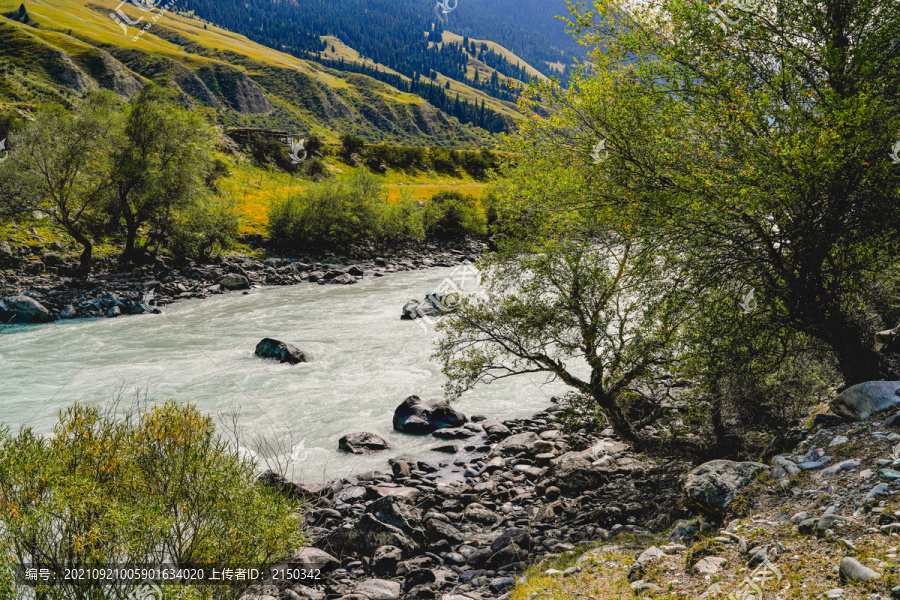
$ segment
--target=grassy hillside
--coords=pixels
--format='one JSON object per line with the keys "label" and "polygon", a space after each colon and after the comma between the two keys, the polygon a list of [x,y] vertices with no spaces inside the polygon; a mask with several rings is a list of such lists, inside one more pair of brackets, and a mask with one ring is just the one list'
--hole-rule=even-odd
{"label": "grassy hillside", "polygon": [[[418,96],[407,94],[364,75],[335,71],[252,42],[246,38],[181,14],[166,13],[138,38],[139,27],[129,27],[127,33],[108,16],[120,5],[114,0],[54,0],[47,2],[25,2],[28,22],[19,22],[16,17],[20,0],[0,0],[0,60],[0,102],[27,107],[50,101],[67,105],[90,89],[105,88],[129,98],[148,80],[165,81],[181,91],[185,102],[214,111],[216,120],[223,125],[274,127],[317,133],[330,141],[349,131],[370,140],[423,145],[469,146],[494,145],[494,141],[484,130],[460,124]],[[489,105],[509,116],[516,115],[511,103],[501,103],[460,83],[454,87],[463,98],[488,100]],[[121,9],[132,19],[146,17],[138,26],[150,23],[155,13],[142,13],[128,3]],[[355,52],[334,39],[336,54],[352,58]]]}

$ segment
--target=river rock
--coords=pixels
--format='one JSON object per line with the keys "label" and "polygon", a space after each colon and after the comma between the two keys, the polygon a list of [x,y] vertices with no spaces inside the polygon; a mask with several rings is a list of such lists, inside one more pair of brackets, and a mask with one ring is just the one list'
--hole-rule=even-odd
{"label": "river rock", "polygon": [[348,453],[358,455],[374,454],[380,451],[389,449],[388,443],[380,437],[374,434],[366,432],[360,432],[343,435],[339,441],[339,449]]}
{"label": "river rock", "polygon": [[255,355],[265,358],[273,358],[277,359],[282,363],[296,364],[310,361],[311,356],[306,352],[291,344],[269,338],[265,338],[256,345]]}
{"label": "river rock", "polygon": [[316,545],[340,557],[352,555],[369,555],[382,546],[394,546],[401,549],[404,555],[409,556],[414,554],[420,550],[420,545],[399,528],[379,520],[369,513],[364,513],[357,521],[344,523],[340,528],[329,531],[327,535],[315,541]]}
{"label": "river rock", "polygon": [[422,542],[425,538],[425,533],[422,523],[422,517],[413,500],[408,497],[400,495],[394,495],[381,498],[373,502],[366,507],[365,513],[370,514],[380,521],[386,523],[399,529],[412,538],[417,542]]}
{"label": "river rock", "polygon": [[768,469],[766,465],[754,462],[738,462],[726,460],[713,460],[701,465],[687,474],[683,484],[683,491],[688,505],[709,513],[720,514],[727,510],[737,498],[740,491],[750,483],[754,475]]}
{"label": "river rock", "polygon": [[445,428],[458,427],[466,423],[468,419],[461,413],[453,409],[442,399],[421,400],[418,396],[413,395],[404,400],[395,410],[393,418],[393,428],[398,431],[411,434],[429,434],[439,429]]}
{"label": "river rock", "polygon": [[841,562],[839,570],[841,579],[853,581],[863,581],[872,580],[880,578],[880,574],[859,562],[857,559],[850,557],[844,557]]}
{"label": "river rock", "polygon": [[0,320],[4,326],[8,322],[17,323],[46,323],[54,320],[53,316],[48,309],[34,299],[24,295],[19,295],[0,299]]}
{"label": "river rock", "polygon": [[833,399],[829,405],[833,413],[852,421],[858,421],[865,420],[877,413],[888,409],[900,403],[900,381],[871,381],[851,386]]}
{"label": "river rock", "polygon": [[327,280],[328,284],[336,284],[343,285],[356,284],[357,280],[354,276],[348,273],[343,273],[335,277]]}
{"label": "river rock", "polygon": [[223,289],[231,291],[238,290],[245,290],[250,288],[250,283],[246,276],[236,274],[228,274],[218,280],[217,282]]}
{"label": "river rock", "polygon": [[314,569],[319,569],[324,572],[340,568],[340,561],[336,558],[328,553],[320,549],[312,547],[298,549],[291,557],[290,561],[291,567],[309,570]]}
{"label": "river rock", "polygon": [[524,453],[532,456],[538,454],[553,451],[554,445],[550,442],[540,439],[536,433],[532,432],[525,432],[508,437],[498,444],[497,451],[505,455],[514,455]]}
{"label": "river rock", "polygon": [[401,593],[401,584],[395,581],[378,579],[368,579],[357,584],[354,589],[354,593],[363,595],[370,600],[398,600]]}
{"label": "river rock", "polygon": [[548,476],[550,484],[566,492],[578,492],[598,488],[608,481],[610,474],[609,470],[596,468],[585,456],[583,452],[569,452],[553,460]]}

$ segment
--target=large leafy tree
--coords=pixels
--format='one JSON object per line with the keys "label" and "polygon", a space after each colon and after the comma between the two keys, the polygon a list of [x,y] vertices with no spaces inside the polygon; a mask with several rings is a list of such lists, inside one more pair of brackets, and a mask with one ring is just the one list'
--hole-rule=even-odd
{"label": "large leafy tree", "polygon": [[[574,205],[626,207],[642,234],[659,238],[690,267],[694,286],[734,291],[735,305],[752,288],[760,307],[750,318],[764,322],[772,333],[792,332],[824,344],[847,384],[884,375],[862,299],[867,288],[894,263],[900,241],[900,168],[889,155],[900,131],[900,5],[892,0],[783,0],[715,10],[697,0],[648,0],[638,3],[596,0],[591,8],[576,8],[571,21],[584,44],[592,48],[590,72],[577,77],[568,91],[549,84],[533,87],[525,106],[543,104],[524,123],[520,144],[529,181],[522,188],[535,200]],[[577,190],[562,203],[545,192],[561,174],[579,179]]]}
{"label": "large leafy tree", "polygon": [[88,275],[92,264],[95,226],[102,217],[102,199],[109,185],[106,168],[110,154],[110,134],[117,126],[115,98],[111,93],[99,92],[92,94],[71,113],[58,106],[47,106],[38,112],[37,119],[12,136],[12,150],[2,167],[0,178],[5,190],[14,190],[17,205],[47,214],[51,224],[68,235],[82,246],[79,271]]}
{"label": "large leafy tree", "polygon": [[504,244],[501,252],[479,263],[487,293],[479,300],[464,299],[454,315],[438,326],[442,333],[436,354],[449,378],[448,393],[453,398],[476,385],[510,377],[538,373],[568,385],[606,419],[620,437],[638,449],[652,449],[661,441],[639,432],[659,416],[657,409],[636,419],[628,414],[628,401],[637,387],[675,362],[677,337],[691,304],[684,295],[677,266],[662,258],[659,248],[619,231],[594,232],[591,236],[572,235],[570,230],[567,235],[555,235],[543,241]]}
{"label": "large leafy tree", "polygon": [[125,227],[125,244],[123,259],[129,261],[134,258],[139,228],[149,222],[167,222],[172,214],[193,204],[208,192],[204,182],[211,165],[212,129],[199,115],[179,108],[165,88],[149,83],[128,106],[124,126],[115,138],[108,166],[111,185],[109,189],[112,213],[121,216]]}

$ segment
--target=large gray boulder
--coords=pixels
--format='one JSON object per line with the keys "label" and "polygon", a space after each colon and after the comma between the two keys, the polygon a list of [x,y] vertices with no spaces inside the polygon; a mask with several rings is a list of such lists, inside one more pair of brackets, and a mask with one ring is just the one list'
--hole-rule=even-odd
{"label": "large gray boulder", "polygon": [[733,504],[742,489],[749,485],[756,474],[766,471],[770,468],[762,463],[750,462],[738,462],[726,460],[714,460],[703,464],[688,473],[684,478],[683,488],[686,504],[707,513],[716,514],[722,514]]}
{"label": "large gray boulder", "polygon": [[359,432],[344,435],[339,441],[339,449],[348,453],[358,455],[362,455],[373,454],[383,450],[389,449],[388,443],[382,438],[374,434],[366,432]]}
{"label": "large gray boulder", "polygon": [[296,364],[311,361],[311,355],[291,344],[269,338],[265,338],[257,344],[255,354],[263,358],[273,358],[278,360],[282,363]]}
{"label": "large gray boulder", "polygon": [[846,419],[853,421],[865,420],[877,413],[888,409],[900,403],[900,381],[871,381],[851,386],[838,395],[830,403],[831,411]]}
{"label": "large gray boulder", "polygon": [[534,432],[526,432],[509,436],[497,445],[497,451],[505,455],[516,455],[522,453],[533,455],[550,452],[554,451],[554,445],[550,442],[543,440]]}
{"label": "large gray boulder", "polygon": [[468,420],[466,416],[450,407],[448,403],[442,399],[423,400],[414,395],[405,399],[395,410],[393,418],[393,429],[405,433],[422,435],[431,433],[439,429],[457,427],[465,424]]}
{"label": "large gray boulder", "polygon": [[363,596],[371,600],[399,600],[401,593],[401,584],[397,581],[377,579],[367,579],[357,584],[354,589],[354,594]]}
{"label": "large gray boulder", "polygon": [[227,274],[216,282],[224,289],[230,291],[239,290],[245,290],[250,288],[250,283],[246,276],[236,274]]}
{"label": "large gray boulder", "polygon": [[48,309],[34,299],[24,295],[19,295],[0,299],[0,321],[4,324],[11,322],[14,323],[46,323],[54,320],[53,316]]}
{"label": "large gray boulder", "polygon": [[573,451],[566,453],[552,461],[548,476],[550,485],[557,487],[564,492],[579,492],[599,488],[609,480],[611,473],[609,465],[599,468],[593,465],[586,452]]}
{"label": "large gray boulder", "polygon": [[315,542],[318,546],[341,557],[352,555],[371,556],[379,547],[389,546],[399,547],[405,556],[411,556],[420,550],[424,545],[427,533],[422,525],[421,515],[412,500],[403,496],[387,496],[370,503],[359,519],[331,532]]}

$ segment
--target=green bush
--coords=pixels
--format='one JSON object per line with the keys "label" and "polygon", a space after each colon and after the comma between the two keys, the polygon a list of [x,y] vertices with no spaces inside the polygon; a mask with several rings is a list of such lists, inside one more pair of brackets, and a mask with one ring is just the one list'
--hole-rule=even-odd
{"label": "green bush", "polygon": [[433,239],[442,240],[457,240],[470,236],[484,236],[487,232],[487,222],[485,212],[473,197],[452,191],[445,191],[437,194],[426,204],[423,218],[426,236]]}
{"label": "green bush", "polygon": [[363,240],[369,240],[377,237],[378,215],[381,206],[386,203],[379,183],[374,177],[360,170],[344,180],[326,182],[309,187],[305,193],[292,196],[273,206],[269,216],[269,234],[278,246],[291,251],[316,251],[345,246]]}
{"label": "green bush", "polygon": [[177,218],[168,239],[168,246],[176,256],[193,257],[208,259],[213,253],[224,251],[230,248],[240,229],[240,218],[236,203],[232,198],[206,197],[185,209]]}
{"label": "green bush", "polygon": [[255,163],[261,166],[274,166],[288,173],[294,174],[300,171],[301,163],[296,163],[292,160],[289,148],[274,138],[264,135],[258,132],[254,132],[250,134],[247,146]]}
{"label": "green bush", "polygon": [[[255,465],[241,457],[236,446],[218,436],[210,417],[201,414],[194,406],[168,402],[140,413],[118,417],[94,407],[76,405],[61,413],[52,437],[42,437],[25,428],[15,437],[0,431],[0,504],[3,508],[3,525],[0,529],[0,549],[9,548],[18,563],[40,562],[61,580],[54,588],[36,582],[32,590],[39,599],[124,598],[130,590],[115,583],[104,585],[96,580],[62,580],[65,567],[97,568],[123,563],[265,569],[303,544],[301,506],[256,481]],[[215,586],[216,598],[233,598],[243,593],[241,587]]]}
{"label": "green bush", "polygon": [[430,149],[429,158],[435,171],[450,174],[458,174],[459,157],[457,152],[452,150],[435,146]]}
{"label": "green bush", "polygon": [[328,177],[329,171],[325,162],[321,158],[315,157],[305,161],[303,168],[305,177],[306,176],[316,180],[322,179]]}
{"label": "green bush", "polygon": [[345,160],[349,160],[352,154],[361,154],[365,146],[365,142],[362,138],[349,134],[347,134],[341,137],[341,143],[340,156]]}
{"label": "green bush", "polygon": [[378,240],[382,242],[394,242],[406,239],[420,239],[424,238],[423,210],[419,202],[404,192],[398,202],[386,202],[379,214]]}

